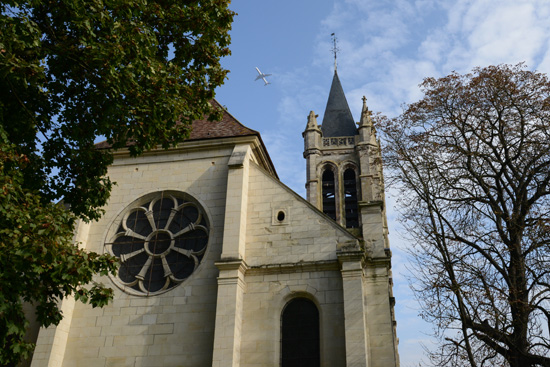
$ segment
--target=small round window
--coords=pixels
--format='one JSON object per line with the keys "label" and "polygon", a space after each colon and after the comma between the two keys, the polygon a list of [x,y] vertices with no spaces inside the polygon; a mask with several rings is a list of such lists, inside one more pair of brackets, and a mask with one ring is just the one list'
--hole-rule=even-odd
{"label": "small round window", "polygon": [[129,206],[121,215],[122,219],[114,223],[117,229],[107,240],[105,244],[107,251],[117,257],[121,264],[115,282],[126,292],[139,295],[156,295],[169,290],[180,284],[192,274],[198,267],[206,251],[209,235],[209,226],[204,210],[192,197],[183,193],[171,192],[161,192],[146,197]]}

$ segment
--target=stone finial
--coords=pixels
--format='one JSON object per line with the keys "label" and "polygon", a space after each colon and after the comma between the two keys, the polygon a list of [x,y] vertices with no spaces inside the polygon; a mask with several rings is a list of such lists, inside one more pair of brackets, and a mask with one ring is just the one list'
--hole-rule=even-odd
{"label": "stone finial", "polygon": [[372,126],[371,112],[368,108],[366,103],[367,99],[364,95],[362,99],[363,101],[363,105],[361,115],[361,119],[359,123],[359,127],[368,127]]}
{"label": "stone finial", "polygon": [[312,129],[318,130],[317,119],[315,119],[319,116],[315,114],[314,111],[310,111],[309,115],[308,116],[308,120],[306,128],[306,131]]}

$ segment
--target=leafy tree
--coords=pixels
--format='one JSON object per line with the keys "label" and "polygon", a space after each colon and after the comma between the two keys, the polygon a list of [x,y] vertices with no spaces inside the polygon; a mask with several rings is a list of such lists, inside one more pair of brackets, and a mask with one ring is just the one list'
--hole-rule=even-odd
{"label": "leafy tree", "polygon": [[401,116],[394,119],[378,118],[386,143],[384,156],[390,178],[400,190],[401,215],[414,245],[415,290],[422,307],[422,317],[433,322],[441,344],[430,356],[435,365],[506,366],[550,366],[550,265],[550,82],[544,74],[530,71],[521,64],[475,68],[471,74],[462,75],[455,73],[439,79],[427,78],[422,84],[424,96],[420,101],[409,105]]}
{"label": "leafy tree", "polygon": [[[95,149],[94,142],[103,136],[114,150],[128,146],[131,154],[136,155],[160,145],[165,148],[175,145],[189,135],[189,122],[207,115],[214,119],[221,115],[209,102],[214,96],[214,89],[223,83],[227,73],[220,65],[220,58],[229,54],[229,31],[234,13],[228,9],[229,0],[182,1],[168,0],[8,0],[0,2],[0,137],[2,199],[0,217],[0,335],[4,348],[0,355],[0,364],[10,364],[32,348],[21,340],[25,322],[21,310],[21,300],[38,303],[38,319],[44,325],[58,323],[61,317],[53,299],[72,295],[100,306],[109,298],[108,290],[99,285],[86,290],[92,274],[113,271],[115,266],[110,257],[81,251],[73,244],[71,232],[77,219],[94,220],[99,218],[113,184],[106,175],[108,166],[112,161],[112,153]],[[61,200],[69,207],[69,212],[52,203]]]}
{"label": "leafy tree", "polygon": [[[116,272],[116,261],[114,257],[86,252],[73,243],[73,224],[76,217],[61,205],[50,203],[43,203],[39,194],[24,188],[24,178],[23,171],[29,163],[27,156],[16,153],[16,147],[6,142],[6,133],[0,132],[0,184],[2,191],[0,199],[0,342],[3,347],[0,351],[0,365],[16,365],[21,357],[27,357],[33,348],[33,344],[23,341],[29,323],[23,312],[23,302],[30,302],[37,305],[36,316],[39,323],[45,326],[59,323],[62,316],[58,308],[58,301],[68,295],[73,294],[77,300],[88,301],[95,307],[105,305],[112,297],[112,290],[92,281],[93,274],[105,275]],[[89,288],[83,287],[90,282],[94,285]]]}

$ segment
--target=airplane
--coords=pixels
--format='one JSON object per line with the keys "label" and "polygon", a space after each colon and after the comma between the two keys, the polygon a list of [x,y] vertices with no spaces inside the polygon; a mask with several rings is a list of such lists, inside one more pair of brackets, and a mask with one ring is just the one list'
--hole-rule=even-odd
{"label": "airplane", "polygon": [[256,69],[259,75],[255,78],[255,81],[261,79],[265,82],[264,86],[266,86],[272,83],[269,83],[266,79],[266,77],[273,75],[271,74],[264,74],[260,71],[258,67],[256,67]]}

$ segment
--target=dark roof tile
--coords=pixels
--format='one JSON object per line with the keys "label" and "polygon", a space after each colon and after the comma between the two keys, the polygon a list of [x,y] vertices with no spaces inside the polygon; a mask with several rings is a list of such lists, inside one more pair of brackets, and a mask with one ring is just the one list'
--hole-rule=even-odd
{"label": "dark roof tile", "polygon": [[357,135],[357,129],[355,125],[353,117],[350,110],[341,84],[336,71],[335,71],[322,123],[321,130],[324,137],[352,136]]}
{"label": "dark roof tile", "polygon": [[223,115],[221,121],[209,121],[206,117],[201,120],[192,121],[192,129],[188,140],[198,140],[214,138],[218,138],[239,136],[260,135],[257,131],[250,129],[242,124],[233,116],[222,107],[218,102],[214,100],[213,103],[215,106],[223,109]]}

